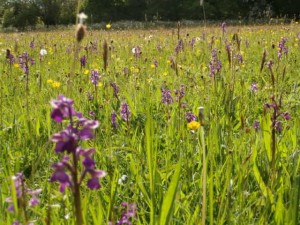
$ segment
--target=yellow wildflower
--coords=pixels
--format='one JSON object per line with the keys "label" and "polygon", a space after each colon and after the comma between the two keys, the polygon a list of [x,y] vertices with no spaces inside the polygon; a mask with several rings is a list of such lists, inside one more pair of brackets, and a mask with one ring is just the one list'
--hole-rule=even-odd
{"label": "yellow wildflower", "polygon": [[151,68],[153,68],[153,69],[157,67],[153,64],[151,64]]}
{"label": "yellow wildflower", "polygon": [[48,79],[47,82],[48,84],[52,84],[53,82],[53,80],[52,79]]}
{"label": "yellow wildflower", "polygon": [[109,29],[111,28],[111,24],[109,22],[107,25],[106,23],[106,28]]}
{"label": "yellow wildflower", "polygon": [[56,81],[55,80],[52,84],[52,87],[57,88],[61,86],[61,83]]}
{"label": "yellow wildflower", "polygon": [[141,70],[138,69],[140,68],[132,67],[130,68],[131,72],[136,73],[137,73]]}
{"label": "yellow wildflower", "polygon": [[147,81],[150,85],[152,83],[153,79],[151,76],[148,80],[147,78]]}
{"label": "yellow wildflower", "polygon": [[200,127],[200,123],[196,121],[191,121],[191,122],[187,124],[187,127],[191,130],[196,130]]}
{"label": "yellow wildflower", "polygon": [[15,68],[19,68],[21,66],[17,63],[15,63],[14,66]]}
{"label": "yellow wildflower", "polygon": [[89,74],[89,70],[87,68],[84,72],[85,75],[88,75]]}

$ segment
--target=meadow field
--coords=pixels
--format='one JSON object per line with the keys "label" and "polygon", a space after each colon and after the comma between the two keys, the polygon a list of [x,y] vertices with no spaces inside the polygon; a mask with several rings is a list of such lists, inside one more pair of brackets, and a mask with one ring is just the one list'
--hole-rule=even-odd
{"label": "meadow field", "polygon": [[0,86],[0,224],[77,224],[102,224],[185,225],[199,224],[220,225],[225,224],[248,225],[255,224],[300,225],[300,67],[300,23],[286,25],[262,26],[234,26],[190,27],[180,26],[168,29],[134,30],[114,30],[113,24],[101,30],[86,30],[82,27],[77,30],[77,38],[74,30],[39,32],[0,33],[1,75]]}

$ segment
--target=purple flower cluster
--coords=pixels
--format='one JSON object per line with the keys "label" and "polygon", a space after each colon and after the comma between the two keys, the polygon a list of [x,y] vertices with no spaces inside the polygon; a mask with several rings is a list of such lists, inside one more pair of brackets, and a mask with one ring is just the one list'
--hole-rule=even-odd
{"label": "purple flower cluster", "polygon": [[30,43],[30,48],[33,48],[31,49],[35,48],[35,43],[33,39]]}
{"label": "purple flower cluster", "polygon": [[254,125],[253,123],[253,127],[257,132],[260,127],[260,124],[258,120],[255,120]]}
{"label": "purple flower cluster", "polygon": [[196,38],[194,37],[189,41],[189,45],[193,48],[195,47],[196,42]]}
{"label": "purple flower cluster", "polygon": [[139,58],[141,56],[142,52],[140,47],[138,46],[136,46],[132,48],[132,52],[136,58]]}
{"label": "purple flower cluster", "polygon": [[226,22],[222,22],[221,27],[223,35],[224,35],[224,34],[226,31]]}
{"label": "purple flower cluster", "polygon": [[213,77],[220,72],[221,68],[222,68],[222,64],[220,60],[218,58],[217,53],[217,49],[213,49],[212,52],[211,60],[209,64],[210,72],[210,76]]}
{"label": "purple flower cluster", "polygon": [[111,123],[113,128],[116,128],[117,126],[117,115],[115,111],[113,111],[111,115]]}
{"label": "purple flower cluster", "polygon": [[281,58],[283,54],[287,55],[288,51],[288,49],[285,44],[286,44],[286,43],[288,39],[286,38],[282,38],[280,42],[279,41],[278,49],[279,47],[277,54],[279,59],[280,58]]}
{"label": "purple flower cluster", "polygon": [[185,118],[186,118],[188,123],[193,122],[191,121],[196,121],[197,119],[196,115],[195,115],[191,112],[186,112],[185,114]]}
{"label": "purple flower cluster", "polygon": [[172,94],[171,96],[171,91],[167,89],[162,89],[162,102],[167,105],[171,104],[173,101]]}
{"label": "purple flower cluster", "polygon": [[274,62],[275,61],[271,60],[267,62],[267,66],[269,69],[273,69],[272,68],[274,64]]}
{"label": "purple flower cluster", "polygon": [[81,68],[84,68],[86,66],[87,62],[87,58],[85,55],[80,58],[80,62]]}
{"label": "purple flower cluster", "polygon": [[[41,189],[33,190],[30,189],[25,186],[25,181],[24,176],[22,173],[18,173],[12,177],[14,183],[14,187],[16,192],[16,196],[18,201],[18,206],[20,206],[22,200],[24,195],[28,195],[32,197],[30,198],[29,202],[29,206],[33,207],[39,204],[40,204],[40,200],[37,197],[37,195],[41,193],[42,190]],[[7,203],[9,203],[9,205],[7,209],[10,212],[15,212],[15,209],[13,203],[13,199],[12,197],[8,197],[6,200]],[[22,204],[27,204],[23,202]]]}
{"label": "purple flower cluster", "polygon": [[175,48],[175,52],[178,54],[180,52],[184,50],[184,46],[183,41],[181,38],[178,42],[178,43]]}
{"label": "purple flower cluster", "polygon": [[[41,193],[42,190],[40,189],[33,190],[26,187],[24,175],[21,173],[17,173],[16,175],[12,176],[13,183],[14,183],[13,187],[16,191],[12,191],[16,193],[17,203],[16,208],[17,206],[19,210],[23,210],[25,222],[26,221],[28,220],[27,210],[27,207],[34,207],[40,204],[40,201],[37,196]],[[17,211],[13,202],[13,197],[7,197],[5,201],[9,204],[7,209],[9,212],[14,213]],[[16,220],[12,223],[16,225],[20,225],[22,224],[18,221],[20,220]],[[33,225],[34,223],[29,221],[28,225]],[[29,195],[30,197],[29,202],[27,198]]]}
{"label": "purple flower cluster", "polygon": [[157,60],[154,60],[153,65],[154,63],[155,68],[159,68],[158,67],[159,64]]}
{"label": "purple flower cluster", "polygon": [[258,90],[257,83],[255,82],[254,81],[251,85],[250,90],[253,92],[257,92]]}
{"label": "purple flower cluster", "polygon": [[6,56],[7,62],[11,65],[15,62],[15,58],[13,54],[11,54],[11,52],[8,48],[6,51]]}
{"label": "purple flower cluster", "polygon": [[234,57],[237,61],[238,63],[242,64],[244,62],[243,57],[240,53],[236,54],[235,53]]}
{"label": "purple flower cluster", "polygon": [[[51,113],[51,117],[54,121],[59,123],[68,118],[70,122],[65,129],[55,134],[51,138],[52,142],[56,143],[55,150],[56,153],[63,153],[65,152],[73,156],[73,162],[70,162],[70,158],[69,155],[64,155],[61,161],[52,165],[54,172],[49,180],[60,182],[60,191],[64,192],[65,188],[69,187],[73,188],[74,185],[79,185],[88,173],[91,177],[87,182],[87,186],[91,189],[96,189],[100,188],[99,179],[105,176],[106,172],[95,169],[95,163],[92,157],[95,151],[94,149],[82,149],[79,145],[80,140],[89,140],[93,138],[93,130],[99,126],[99,122],[94,120],[89,120],[83,117],[81,113],[75,111],[73,107],[74,101],[63,96],[59,96],[57,100],[50,101],[53,108]],[[84,168],[83,172],[81,174],[80,179],[77,184],[77,177],[73,174],[77,174],[76,167],[77,163],[82,157],[82,164]]]}
{"label": "purple flower cluster", "polygon": [[29,62],[30,64],[30,65],[34,65],[35,64],[35,60],[32,58],[30,58],[27,52],[25,52],[20,56],[19,57],[19,61],[20,67],[26,75],[29,75]]}
{"label": "purple flower cluster", "polygon": [[131,112],[129,108],[129,105],[127,103],[123,102],[121,104],[121,108],[120,115],[123,120],[127,122],[129,121],[131,116]]}
{"label": "purple flower cluster", "polygon": [[115,82],[111,82],[110,85],[113,89],[113,93],[114,97],[118,98],[119,88],[118,86]]}
{"label": "purple flower cluster", "polygon": [[170,67],[176,71],[177,70],[177,66],[175,60],[175,59],[172,55],[169,59],[170,63]]}
{"label": "purple flower cluster", "polygon": [[[79,147],[77,147],[76,150],[76,159],[79,160],[81,156],[82,158],[82,164],[84,167],[84,169],[82,173],[79,181],[79,185],[88,173],[89,174],[91,178],[87,180],[87,186],[91,189],[98,189],[101,187],[100,184],[99,179],[104,177],[105,175],[106,177],[106,172],[101,170],[96,170],[95,167],[95,163],[92,157],[95,152],[95,149],[88,149],[86,150]],[[56,181],[60,183],[60,192],[64,192],[65,188],[69,187],[73,188],[74,184],[72,177],[68,172],[69,171],[67,170],[72,171],[73,167],[71,163],[70,162],[70,157],[67,155],[65,155],[60,162],[52,164],[52,168],[54,169],[54,173],[52,175],[50,179],[51,183]]]}
{"label": "purple flower cluster", "polygon": [[272,129],[274,129],[280,133],[282,132],[282,125],[279,119],[281,117],[285,119],[286,120],[290,120],[291,118],[290,113],[288,112],[280,112],[280,107],[273,99],[273,103],[271,104],[267,104],[269,103],[264,104],[264,108],[267,109],[273,109],[273,113],[274,112],[271,118],[272,124]]}
{"label": "purple flower cluster", "polygon": [[124,67],[122,71],[123,71],[124,75],[128,75],[129,73],[129,71],[128,67]]}
{"label": "purple flower cluster", "polygon": [[175,90],[176,100],[179,101],[184,97],[185,93],[185,85],[183,84],[181,84],[180,87],[179,91],[178,89]]}
{"label": "purple flower cluster", "polygon": [[[123,209],[123,211],[121,215],[121,217],[114,225],[120,225],[124,224],[128,225],[132,225],[132,219],[136,219],[137,218],[136,213],[137,215],[137,208],[136,204],[132,203],[129,203],[123,202],[121,205]],[[109,222],[109,225],[113,225],[114,224],[111,222]]]}
{"label": "purple flower cluster", "polygon": [[91,70],[91,74],[90,79],[91,83],[96,86],[97,85],[98,85],[100,78],[99,72],[96,70]]}
{"label": "purple flower cluster", "polygon": [[163,48],[161,44],[158,44],[156,47],[156,49],[160,52],[161,52]]}

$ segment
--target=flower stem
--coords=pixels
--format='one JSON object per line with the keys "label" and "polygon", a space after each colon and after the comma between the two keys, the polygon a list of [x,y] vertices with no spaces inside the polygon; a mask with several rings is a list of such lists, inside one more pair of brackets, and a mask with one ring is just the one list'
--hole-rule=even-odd
{"label": "flower stem", "polygon": [[202,225],[205,225],[206,223],[206,215],[207,199],[206,194],[207,196],[207,164],[206,153],[205,142],[204,129],[202,125],[201,127],[200,134],[202,150],[203,152],[203,164],[202,181]]}
{"label": "flower stem", "polygon": [[81,207],[81,202],[80,189],[80,185],[78,181],[78,175],[77,168],[78,166],[77,161],[76,152],[74,152],[72,153],[73,159],[74,170],[72,173],[72,177],[74,185],[74,194],[73,192],[74,197],[75,209],[76,225],[83,225],[83,219]]}

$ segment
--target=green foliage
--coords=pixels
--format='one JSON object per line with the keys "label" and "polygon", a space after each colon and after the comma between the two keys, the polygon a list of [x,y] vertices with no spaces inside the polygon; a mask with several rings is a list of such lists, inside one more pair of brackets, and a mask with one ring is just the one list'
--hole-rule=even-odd
{"label": "green foliage", "polygon": [[39,19],[44,25],[72,24],[76,19],[76,14],[80,11],[84,11],[89,17],[88,19],[89,23],[97,23],[124,20],[147,21],[160,21],[199,20],[205,19],[214,21],[225,20],[235,20],[249,22],[259,20],[259,21],[270,22],[279,17],[284,22],[288,21],[283,19],[300,19],[298,13],[300,9],[300,2],[295,2],[278,0],[274,1],[266,0],[261,1],[251,0],[204,0],[203,6],[200,6],[199,0],[100,0],[82,0],[79,7],[77,0],[48,0],[14,1],[6,1],[0,2],[0,18],[2,18],[2,23],[4,27],[11,26],[21,28],[28,26],[35,26]]}
{"label": "green foliage", "polygon": [[[6,33],[0,34],[0,46],[2,53],[9,49],[16,59],[25,50],[35,61],[35,65],[29,65],[29,76],[25,75],[17,60],[10,65],[2,54],[0,89],[0,224],[13,224],[15,214],[8,213],[6,198],[12,195],[16,206],[16,193],[11,188],[11,175],[22,171],[26,176],[26,185],[30,188],[42,188],[41,204],[29,210],[28,215],[38,224],[74,224],[70,188],[63,196],[58,190],[58,184],[48,182],[52,172],[51,166],[59,157],[54,151],[54,144],[48,140],[53,134],[65,127],[66,120],[61,124],[54,123],[50,118],[51,107],[49,102],[61,93],[74,100],[74,108],[88,118],[99,120],[100,126],[96,131],[94,140],[82,143],[83,147],[97,149],[94,157],[97,168],[107,171],[107,176],[101,180],[101,190],[91,191],[82,185],[82,208],[86,224],[106,224],[110,221],[115,222],[121,217],[121,202],[136,203],[139,212],[132,224],[200,224],[204,222],[208,224],[300,224],[299,198],[300,194],[300,126],[299,51],[299,24],[295,23],[287,26],[227,26],[224,34],[220,27],[201,27],[189,28],[182,25],[178,35],[182,38],[183,48],[177,54],[174,49],[178,44],[177,34],[172,29],[134,30],[115,30],[112,22],[112,28],[99,31],[88,30],[82,42],[78,44],[75,40],[73,31]],[[283,132],[276,131],[275,139],[272,138],[272,110],[264,105],[271,102],[270,95],[280,97],[280,112],[292,115],[289,120],[279,117]],[[209,64],[212,59],[212,49],[217,49],[217,53],[223,68],[214,76],[210,76]],[[186,112],[193,112],[202,123],[198,130],[187,129]],[[129,106],[132,114],[129,123],[121,119],[120,104],[125,101]],[[288,54],[279,59],[277,53],[282,36],[287,37]],[[96,69],[101,74],[100,83],[96,88],[90,81],[90,71]],[[162,89],[169,89],[174,101],[168,105],[162,103]],[[108,43],[108,67],[105,72],[102,57],[104,40]],[[274,60],[273,72],[275,77],[275,88],[271,86],[272,82],[267,62]],[[180,101],[173,90],[179,90],[181,84],[185,85],[185,95]],[[276,149],[275,171],[272,166],[272,144],[274,140]],[[143,54],[136,58],[132,52],[133,46],[140,46]],[[117,114],[117,128],[112,127],[111,114],[114,110]],[[87,55],[87,64],[81,68],[79,58]],[[112,81],[118,85],[119,91],[116,97],[111,86]],[[199,106],[204,106],[203,121],[199,117]],[[261,72],[262,55],[265,49],[267,53]],[[40,48],[47,49],[48,55],[40,56]],[[243,62],[237,61],[237,53],[243,56]],[[256,120],[261,124],[257,129],[252,126]],[[258,90],[250,90],[255,81]],[[230,43],[231,49],[228,55],[226,48]],[[36,47],[29,48],[33,40]]]}
{"label": "green foliage", "polygon": [[10,5],[4,10],[3,19],[3,26],[6,27],[13,26],[11,27],[23,28],[27,26],[35,26],[38,21],[39,13],[39,11],[37,5],[33,4],[27,4],[23,2],[15,2],[11,4],[7,4]]}

